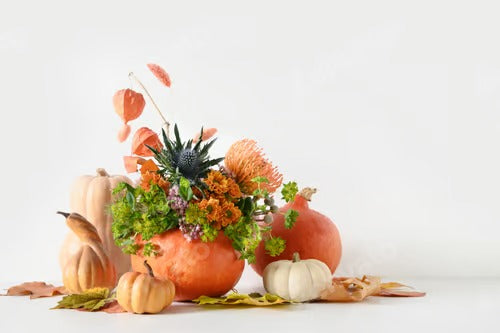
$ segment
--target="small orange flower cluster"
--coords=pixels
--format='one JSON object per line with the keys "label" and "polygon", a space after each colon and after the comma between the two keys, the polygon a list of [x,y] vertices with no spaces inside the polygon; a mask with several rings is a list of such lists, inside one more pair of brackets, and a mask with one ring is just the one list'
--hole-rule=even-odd
{"label": "small orange flower cluster", "polygon": [[235,223],[238,221],[242,214],[238,207],[234,206],[234,201],[240,198],[242,194],[236,182],[232,179],[226,176],[219,171],[211,170],[204,181],[208,188],[207,192],[208,198],[202,200],[198,203],[198,207],[202,210],[207,212],[207,220],[218,230],[230,224]]}
{"label": "small orange flower cluster", "polygon": [[146,160],[148,161],[143,162],[140,171],[141,173],[140,186],[149,192],[151,184],[156,184],[166,192],[167,194],[170,186],[169,182],[164,179],[157,171],[159,170],[158,166],[151,160]]}

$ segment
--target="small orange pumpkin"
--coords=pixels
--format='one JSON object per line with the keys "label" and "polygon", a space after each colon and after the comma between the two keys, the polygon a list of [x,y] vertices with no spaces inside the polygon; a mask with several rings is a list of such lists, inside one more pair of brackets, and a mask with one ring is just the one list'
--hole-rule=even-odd
{"label": "small orange pumpkin", "polygon": [[116,293],[118,302],[123,308],[129,312],[138,313],[159,313],[173,302],[175,294],[175,286],[170,280],[160,279],[155,277],[152,269],[146,261],[143,262],[148,272],[147,274],[136,272],[128,272],[121,277],[118,284]]}

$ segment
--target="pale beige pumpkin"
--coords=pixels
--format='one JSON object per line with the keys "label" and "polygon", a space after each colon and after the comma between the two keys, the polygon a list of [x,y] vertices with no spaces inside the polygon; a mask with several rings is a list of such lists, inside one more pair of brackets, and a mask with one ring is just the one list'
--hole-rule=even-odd
{"label": "pale beige pumpkin", "polygon": [[[112,191],[117,184],[121,182],[126,182],[132,185],[134,184],[128,177],[119,175],[111,176],[103,169],[99,168],[95,176],[88,175],[82,176],[76,179],[72,186],[70,194],[70,208],[72,212],[75,212],[83,216],[95,226],[108,256],[116,267],[117,272],[119,277],[130,270],[130,256],[125,254],[115,245],[111,230],[112,218],[109,212],[109,207],[112,202]],[[73,233],[69,233],[66,238],[61,249],[59,260],[61,268],[65,266],[66,261],[81,249],[81,243]]]}
{"label": "pale beige pumpkin", "polygon": [[160,279],[155,277],[150,266],[144,260],[144,263],[149,273],[129,272],[120,277],[116,292],[117,301],[123,308],[129,312],[140,313],[157,313],[161,311],[172,303],[175,295],[175,286],[172,281],[165,279]]}
{"label": "pale beige pumpkin", "polygon": [[66,217],[66,222],[68,226],[79,240],[81,244],[79,250],[66,261],[62,270],[63,274],[63,283],[66,289],[70,293],[81,293],[88,289],[99,287],[103,287],[113,289],[116,284],[116,272],[115,267],[104,250],[102,242],[95,227],[81,215],[77,213],[69,213],[57,212]]}

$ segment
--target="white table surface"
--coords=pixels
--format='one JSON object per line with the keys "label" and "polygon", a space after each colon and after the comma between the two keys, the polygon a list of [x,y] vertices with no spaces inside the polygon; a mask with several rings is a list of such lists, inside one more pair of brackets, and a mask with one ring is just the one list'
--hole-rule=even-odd
{"label": "white table surface", "polygon": [[[269,332],[273,331],[288,332],[294,331],[309,332],[316,330],[320,332],[449,332],[479,332],[480,328],[488,332],[500,332],[500,279],[400,279],[396,281],[409,283],[428,293],[424,298],[394,298],[372,297],[362,303],[321,303],[301,304],[263,308],[240,307],[202,306],[186,303],[175,303],[160,314],[154,315],[115,314],[82,312],[71,310],[49,310],[61,297],[56,297],[32,300],[27,297],[0,297],[0,332],[101,332],[245,332],[256,331]],[[241,293],[260,289],[258,285],[240,285],[238,287]],[[7,288],[10,284],[0,283],[0,288]]]}

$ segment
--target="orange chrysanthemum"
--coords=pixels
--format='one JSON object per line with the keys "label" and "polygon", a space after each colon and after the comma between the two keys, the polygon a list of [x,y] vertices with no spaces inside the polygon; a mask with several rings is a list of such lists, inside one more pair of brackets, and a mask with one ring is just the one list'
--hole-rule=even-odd
{"label": "orange chrysanthemum", "polygon": [[225,194],[228,190],[228,178],[218,171],[213,170],[208,173],[207,177],[204,182],[208,187],[210,191],[218,195]]}
{"label": "orange chrysanthemum", "polygon": [[245,139],[236,142],[230,147],[225,157],[225,167],[234,177],[237,183],[240,185],[241,191],[247,194],[252,194],[258,185],[251,180],[256,177],[264,177],[268,179],[269,183],[262,183],[261,188],[273,193],[281,185],[283,178],[282,174],[278,170],[264,155],[262,148],[258,147],[254,140]]}
{"label": "orange chrysanthemum", "polygon": [[218,221],[220,217],[221,213],[221,207],[218,199],[212,198],[207,199],[204,199],[198,203],[198,207],[202,210],[206,211],[207,213],[207,220],[212,223]]}
{"label": "orange chrysanthemum", "polygon": [[148,161],[143,162],[140,170],[141,174],[141,179],[140,186],[144,189],[148,191],[150,190],[151,184],[155,184],[162,188],[167,194],[170,186],[169,182],[164,179],[157,171],[159,170],[158,166],[151,160],[146,160]]}
{"label": "orange chrysanthemum", "polygon": [[234,223],[238,221],[242,214],[240,210],[233,203],[229,201],[225,201],[223,205],[221,211],[220,222],[224,227],[230,224]]}

